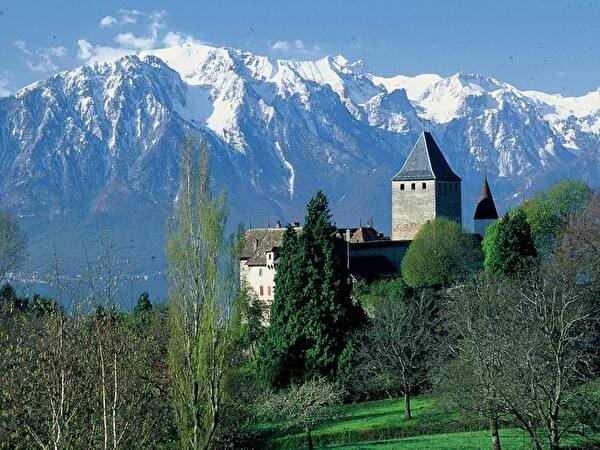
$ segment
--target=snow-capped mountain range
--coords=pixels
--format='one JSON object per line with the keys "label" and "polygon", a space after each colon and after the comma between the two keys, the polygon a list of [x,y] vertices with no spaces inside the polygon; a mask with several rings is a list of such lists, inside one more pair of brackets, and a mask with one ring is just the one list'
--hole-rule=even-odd
{"label": "snow-capped mountain range", "polygon": [[[520,90],[498,79],[461,72],[446,78],[435,75],[381,77],[371,74],[361,61],[352,62],[339,55],[312,61],[277,60],[234,49],[188,44],[124,57],[114,62],[76,68],[25,87],[0,102],[0,205],[22,217],[32,241],[32,255],[37,258],[54,241],[73,244],[73,239],[84,240],[106,228],[121,248],[134,248],[140,268],[148,257],[162,254],[164,222],[172,207],[179,183],[179,152],[185,134],[206,138],[210,146],[215,187],[227,189],[233,220],[256,226],[301,219],[305,201],[320,188],[328,194],[337,224],[356,226],[361,218],[373,217],[376,229],[390,231],[390,177],[398,170],[421,130],[431,130],[455,172],[463,178],[465,226],[469,224],[482,175],[486,171],[501,210],[560,176],[579,177],[596,186],[600,181],[597,174],[600,145],[600,89],[578,98]],[[137,230],[133,239],[127,231],[133,226]]]}

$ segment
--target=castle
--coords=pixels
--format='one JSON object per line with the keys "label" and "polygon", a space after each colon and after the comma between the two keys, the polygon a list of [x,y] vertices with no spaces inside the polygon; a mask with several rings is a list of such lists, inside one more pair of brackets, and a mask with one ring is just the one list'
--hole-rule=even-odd
{"label": "castle", "polygon": [[[443,216],[462,225],[462,202],[461,179],[451,168],[430,132],[424,131],[419,137],[401,168],[391,180],[392,197],[391,208],[391,237],[387,237],[377,231],[369,224],[355,228],[338,228],[338,238],[345,243],[348,270],[353,278],[360,278],[370,281],[391,276],[400,272],[401,261],[415,235],[427,221]],[[285,229],[280,227],[249,229],[245,234],[244,244],[240,254],[240,276],[255,292],[260,299],[269,302],[273,300],[275,289],[274,281],[279,250]],[[486,177],[484,177],[480,194],[474,213],[474,233],[483,238],[487,226],[499,217]],[[301,233],[301,227],[296,222],[295,229]]]}

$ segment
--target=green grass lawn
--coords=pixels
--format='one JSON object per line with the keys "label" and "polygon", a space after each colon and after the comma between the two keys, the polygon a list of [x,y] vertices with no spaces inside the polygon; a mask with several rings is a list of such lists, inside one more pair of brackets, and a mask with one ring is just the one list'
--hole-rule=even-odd
{"label": "green grass lawn", "polygon": [[[485,425],[480,421],[462,417],[455,411],[448,411],[433,399],[425,397],[417,397],[412,402],[413,420],[404,419],[404,408],[402,400],[383,400],[343,406],[341,410],[341,419],[333,423],[321,426],[313,434],[315,445],[320,446],[347,444],[359,442],[386,441],[393,439],[435,434],[482,429]],[[272,437],[268,443],[268,448],[280,448],[284,449],[301,448],[304,443],[304,434],[298,432]]]}
{"label": "green grass lawn", "polygon": [[[359,450],[366,449],[387,450],[400,448],[404,450],[461,450],[490,449],[490,437],[488,431],[473,431],[471,432],[460,432],[419,436],[408,438],[374,442],[367,442],[359,444],[353,444],[328,447],[338,450]],[[500,441],[503,449],[510,450],[529,450],[531,446],[530,440],[522,431],[510,429],[500,431]]]}
{"label": "green grass lawn", "polygon": [[[346,405],[341,407],[341,418],[333,423],[324,425],[313,432],[314,446],[321,448],[348,449],[408,449],[455,450],[490,449],[490,436],[483,421],[462,416],[455,410],[446,410],[438,400],[424,396],[413,399],[412,404],[413,420],[404,419],[404,408],[402,400],[385,400]],[[273,434],[266,442],[266,448],[279,449],[294,449],[305,448],[305,435],[298,431],[285,434]],[[523,450],[532,448],[529,437],[519,429],[502,429],[500,433],[502,448],[510,450]],[[564,445],[576,444],[575,438],[565,436]]]}

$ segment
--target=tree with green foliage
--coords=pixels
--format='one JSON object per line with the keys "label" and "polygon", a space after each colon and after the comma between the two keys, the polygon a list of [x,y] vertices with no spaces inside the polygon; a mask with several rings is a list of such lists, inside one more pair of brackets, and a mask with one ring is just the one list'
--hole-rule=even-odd
{"label": "tree with green foliage", "polygon": [[239,303],[239,265],[237,255],[240,240],[236,237],[226,238],[225,231],[227,213],[224,193],[214,197],[209,188],[210,174],[207,144],[202,145],[198,164],[192,140],[187,139],[184,146],[181,167],[182,185],[176,207],[175,222],[168,230],[166,251],[169,268],[169,301],[171,337],[168,347],[168,356],[173,404],[182,449],[205,449],[215,446],[222,420],[227,414],[228,381],[237,371],[241,362],[241,309]]}
{"label": "tree with green foliage", "polygon": [[243,330],[242,332],[244,344],[244,348],[248,349],[252,358],[256,358],[256,347],[264,335],[266,327],[265,322],[268,309],[264,302],[260,300],[254,291],[244,282],[240,290],[240,295],[244,297],[245,301],[241,301]]}
{"label": "tree with green foliage", "polygon": [[550,255],[554,250],[559,239],[565,227],[573,217],[582,212],[586,207],[593,194],[592,189],[583,182],[569,179],[565,179],[557,182],[549,189],[539,192],[530,200],[524,202],[521,206],[527,218],[538,254],[544,256]]}
{"label": "tree with green foliage", "polygon": [[510,212],[507,212],[504,217],[489,226],[482,244],[485,257],[484,264],[485,269],[489,274],[518,275],[527,273],[535,263],[537,259],[537,253],[525,213],[518,208]]}
{"label": "tree with green foliage", "polygon": [[402,301],[412,296],[413,290],[407,286],[400,275],[394,278],[374,281],[373,283],[369,284],[361,280],[357,281],[353,284],[353,289],[352,293],[353,297],[362,307],[368,317],[373,318],[377,306],[381,301],[387,298],[394,298]]}
{"label": "tree with green foliage", "polygon": [[363,322],[365,317],[360,306],[354,305],[351,298],[351,288],[344,262],[343,251],[336,237],[336,227],[332,224],[326,197],[321,191],[308,202],[304,228],[300,234],[291,226],[285,231],[275,281],[276,289],[270,317],[270,325],[259,348],[259,366],[263,379],[271,386],[280,388],[320,377],[335,379],[339,369],[340,356],[345,350],[349,334]]}
{"label": "tree with green foliage", "polygon": [[19,297],[16,292],[13,286],[9,283],[5,283],[0,290],[0,314],[13,314],[19,312],[23,312],[27,309],[28,305],[28,299],[24,299]]}
{"label": "tree with green foliage", "polygon": [[147,292],[143,292],[138,299],[138,300],[134,309],[135,314],[136,313],[140,313],[150,311],[152,308],[152,304],[150,300],[149,295]]}
{"label": "tree with green foliage", "polygon": [[414,288],[447,286],[465,279],[474,274],[481,268],[482,258],[481,249],[476,237],[466,231],[458,224],[446,218],[437,218],[424,224],[411,243],[402,261],[402,275],[407,285]]}

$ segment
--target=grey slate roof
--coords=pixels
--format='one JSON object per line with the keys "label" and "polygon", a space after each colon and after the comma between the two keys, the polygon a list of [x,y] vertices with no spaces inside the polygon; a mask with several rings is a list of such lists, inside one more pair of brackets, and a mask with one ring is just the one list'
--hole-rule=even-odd
{"label": "grey slate roof", "polygon": [[446,160],[430,132],[424,131],[416,142],[409,155],[399,172],[392,178],[392,181],[429,180],[456,181],[462,180],[453,171]]}
{"label": "grey slate roof", "polygon": [[[282,246],[283,235],[287,228],[260,228],[250,229],[245,232],[242,246],[239,257],[240,260],[245,260],[248,266],[262,266],[266,265],[266,253],[274,250]],[[301,232],[301,228],[297,227],[296,230]]]}
{"label": "grey slate roof", "polygon": [[347,231],[350,230],[350,237],[349,242],[352,243],[368,242],[375,241],[384,240],[383,233],[379,233],[377,230],[372,227],[368,227],[358,226],[360,227],[346,228],[338,228],[338,237],[346,242],[347,238]]}
{"label": "grey slate roof", "polygon": [[484,179],[475,211],[474,216],[474,220],[491,219],[498,219],[498,215],[492,195],[488,184],[487,177],[484,177]]}

